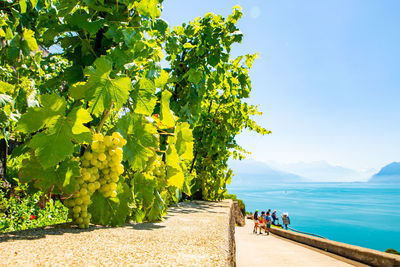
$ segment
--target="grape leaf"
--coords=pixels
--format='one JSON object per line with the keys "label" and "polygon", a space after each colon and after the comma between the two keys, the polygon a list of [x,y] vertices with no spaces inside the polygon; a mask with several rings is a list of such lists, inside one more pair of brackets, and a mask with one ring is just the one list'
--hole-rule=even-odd
{"label": "grape leaf", "polygon": [[0,82],[0,93],[9,93],[13,92],[15,87],[14,86],[14,85],[1,81]]}
{"label": "grape leaf", "polygon": [[25,183],[33,181],[36,188],[40,189],[44,192],[48,192],[51,188],[54,193],[72,193],[75,189],[76,181],[76,177],[80,177],[80,172],[79,163],[70,159],[61,162],[58,168],[52,168],[44,169],[37,158],[31,156],[31,158],[24,160],[22,165],[20,178],[21,182],[25,182]]}
{"label": "grape leaf", "polygon": [[155,86],[158,88],[163,88],[166,83],[168,82],[169,76],[168,72],[164,70],[162,70],[160,75],[155,81]]}
{"label": "grape leaf", "polygon": [[26,133],[30,133],[35,132],[42,128],[46,125],[51,125],[57,118],[65,113],[66,102],[64,98],[62,98],[55,94],[50,95],[46,94],[41,96],[42,107],[30,107],[25,114],[23,114],[17,125],[17,130]]}
{"label": "grape leaf", "polygon": [[80,82],[70,88],[70,95],[74,98],[79,99],[83,98],[88,101],[92,114],[99,115],[106,109],[111,109],[113,104],[118,111],[128,99],[131,86],[131,80],[127,77],[121,77],[113,79],[110,76],[112,68],[112,61],[105,56],[102,56],[97,58],[93,66],[88,67],[85,71],[85,73],[88,77],[88,81],[85,83]]}
{"label": "grape leaf", "polygon": [[166,152],[167,177],[167,179],[168,185],[178,187],[176,188],[182,189],[184,181],[184,174],[179,164],[180,161],[179,156],[175,147],[173,144],[169,144],[168,148]]}
{"label": "grape leaf", "polygon": [[30,0],[31,3],[33,8],[35,8],[37,6],[38,0]]}
{"label": "grape leaf", "polygon": [[193,137],[192,132],[190,129],[190,125],[186,122],[182,123],[179,123],[176,127],[175,131],[176,135],[176,141],[175,145],[178,153],[181,159],[188,160],[192,160],[193,158]]}
{"label": "grape leaf", "polygon": [[73,153],[73,142],[80,143],[91,141],[91,137],[90,130],[82,124],[92,121],[88,111],[80,107],[76,107],[70,111],[65,117],[65,100],[55,94],[50,95],[42,95],[41,100],[43,106],[39,107],[29,108],[27,112],[21,117],[17,127],[20,131],[28,133],[34,132],[45,127],[45,130],[34,135],[28,146],[33,149],[41,164],[45,169],[55,165]]}
{"label": "grape leaf", "polygon": [[19,2],[21,13],[22,14],[26,13],[27,5],[26,0],[20,0]]}
{"label": "grape leaf", "polygon": [[45,168],[51,167],[64,159],[73,153],[73,142],[81,143],[84,142],[91,142],[91,137],[90,130],[82,124],[92,120],[87,111],[79,107],[78,107],[70,112],[67,117],[60,116],[52,127],[50,127],[43,132],[36,134],[29,143],[29,147],[33,149],[41,164]]}
{"label": "grape leaf", "polygon": [[153,155],[153,150],[158,146],[158,142],[156,137],[157,131],[156,127],[145,119],[144,116],[137,114],[127,114],[118,121],[117,127],[117,131],[121,133],[127,141],[127,143],[124,147],[124,160],[128,160],[131,166],[132,170],[141,170],[145,168],[147,160]]}
{"label": "grape leaf", "polygon": [[136,8],[138,12],[142,15],[149,16],[153,19],[160,16],[161,14],[160,10],[157,8],[158,2],[158,0],[142,0],[136,4]]}
{"label": "grape leaf", "polygon": [[165,90],[163,92],[162,90],[161,102],[161,106],[160,117],[162,124],[168,128],[171,128],[175,126],[175,121],[170,109],[169,104],[169,100],[172,95],[169,91]]}
{"label": "grape leaf", "polygon": [[154,198],[153,203],[147,214],[147,217],[148,221],[152,222],[157,221],[161,221],[164,214],[163,212],[165,205],[165,204],[162,198],[159,193],[155,188],[153,192]]}
{"label": "grape leaf", "polygon": [[88,210],[92,215],[91,222],[95,224],[109,225],[114,226],[120,226],[124,224],[128,215],[130,211],[128,204],[132,201],[132,193],[128,185],[121,180],[121,179],[117,186],[117,196],[114,198],[106,198],[100,193],[96,191],[91,197],[92,203],[88,208]]}
{"label": "grape leaf", "polygon": [[151,207],[153,203],[154,197],[154,192],[156,184],[155,182],[154,177],[147,173],[142,173],[138,172],[136,173],[135,173],[133,181],[134,185],[134,189],[135,199],[136,202],[138,207],[141,208],[147,209]]}
{"label": "grape leaf", "polygon": [[154,94],[155,90],[155,86],[153,82],[150,80],[144,78],[143,77],[135,87],[133,91],[132,96],[134,104],[134,111],[137,113],[147,115],[149,116],[152,115],[154,108],[156,104],[157,98]]}
{"label": "grape leaf", "polygon": [[38,50],[38,46],[35,38],[34,37],[34,31],[28,29],[24,29],[23,32],[23,36],[25,40],[27,43],[28,48],[32,51],[36,51]]}

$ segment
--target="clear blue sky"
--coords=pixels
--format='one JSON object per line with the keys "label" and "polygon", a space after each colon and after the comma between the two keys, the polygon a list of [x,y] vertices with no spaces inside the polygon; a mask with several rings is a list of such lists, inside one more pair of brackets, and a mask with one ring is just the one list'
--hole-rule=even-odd
{"label": "clear blue sky", "polygon": [[251,73],[253,88],[250,103],[259,104],[264,114],[257,121],[266,128],[273,131],[272,135],[262,137],[245,132],[236,139],[246,148],[252,152],[251,158],[262,161],[292,162],[325,160],[330,163],[357,169],[378,168],[393,161],[400,161],[400,10],[400,1],[353,0],[311,1],[285,1],[249,0],[245,1],[209,0],[196,1],[192,0],[164,0],[162,17],[174,26],[210,12],[226,16],[231,13],[231,8],[238,3],[243,7],[244,16],[239,23],[240,30],[244,33],[244,42],[234,47],[234,55],[259,52],[261,56],[256,62]]}

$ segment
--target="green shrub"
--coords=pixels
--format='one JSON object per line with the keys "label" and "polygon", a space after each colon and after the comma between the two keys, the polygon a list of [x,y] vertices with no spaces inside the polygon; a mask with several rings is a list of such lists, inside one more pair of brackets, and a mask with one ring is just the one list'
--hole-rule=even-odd
{"label": "green shrub", "polygon": [[18,184],[17,186],[10,188],[0,188],[0,232],[4,232],[28,229],[66,222],[68,219],[68,209],[58,200],[49,199],[44,205],[43,210],[40,206],[40,203],[45,203],[44,200],[47,197],[41,192],[37,192],[33,194],[25,194],[29,186]]}
{"label": "green shrub", "polygon": [[238,205],[243,215],[247,214],[246,213],[245,206],[244,202],[240,199],[237,198],[235,194],[228,194],[224,197],[227,199],[232,199],[233,201],[237,201],[238,203]]}
{"label": "green shrub", "polygon": [[386,252],[388,253],[400,255],[400,252],[399,252],[392,248],[390,248],[385,251]]}
{"label": "green shrub", "polygon": [[31,191],[29,184],[21,184],[18,179],[18,173],[22,163],[22,159],[27,156],[20,156],[18,157],[10,158],[7,162],[7,176],[6,182],[0,180],[0,232],[6,232],[20,230],[45,226],[64,222],[68,221],[68,209],[58,200],[48,199],[46,195],[39,191]]}

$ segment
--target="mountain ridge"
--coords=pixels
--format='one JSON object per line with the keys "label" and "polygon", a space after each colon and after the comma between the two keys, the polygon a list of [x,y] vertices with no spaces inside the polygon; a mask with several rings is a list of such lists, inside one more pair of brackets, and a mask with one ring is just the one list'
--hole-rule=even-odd
{"label": "mountain ridge", "polygon": [[369,182],[376,183],[400,183],[400,162],[393,162],[389,164],[388,164],[381,168],[379,172],[373,175],[369,180]]}

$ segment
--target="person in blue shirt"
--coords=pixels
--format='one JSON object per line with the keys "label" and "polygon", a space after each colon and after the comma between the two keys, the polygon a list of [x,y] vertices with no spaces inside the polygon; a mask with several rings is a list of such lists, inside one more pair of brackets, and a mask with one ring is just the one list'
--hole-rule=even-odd
{"label": "person in blue shirt", "polygon": [[279,219],[276,214],[276,210],[274,210],[274,213],[273,211],[271,218],[272,216],[272,224],[275,225],[276,225],[276,221],[275,223],[276,220],[279,225]]}
{"label": "person in blue shirt", "polygon": [[271,222],[272,220],[270,215],[270,211],[269,213],[268,211],[265,217],[266,225],[266,232],[268,236],[270,231],[271,226]]}

